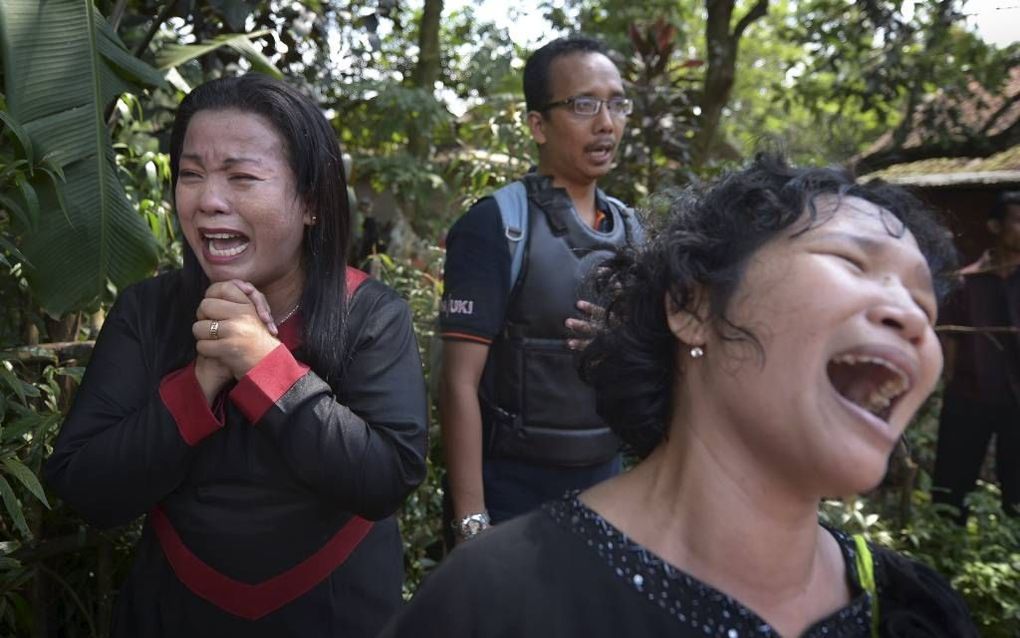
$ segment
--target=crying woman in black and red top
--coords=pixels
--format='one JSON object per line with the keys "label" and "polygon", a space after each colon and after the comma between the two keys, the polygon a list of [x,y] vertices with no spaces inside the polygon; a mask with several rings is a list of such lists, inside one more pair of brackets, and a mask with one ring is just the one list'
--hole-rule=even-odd
{"label": "crying woman in black and red top", "polygon": [[426,402],[424,384],[408,307],[391,289],[346,266],[350,219],[341,153],[329,123],[311,101],[281,82],[253,74],[213,81],[195,89],[180,105],[171,139],[171,165],[176,209],[184,239],[184,267],[125,289],[107,318],[81,387],[45,470],[50,486],[90,522],[104,528],[147,516],[135,561],[116,603],[113,636],[373,636],[400,603],[403,572],[401,543],[393,512],[425,475]]}

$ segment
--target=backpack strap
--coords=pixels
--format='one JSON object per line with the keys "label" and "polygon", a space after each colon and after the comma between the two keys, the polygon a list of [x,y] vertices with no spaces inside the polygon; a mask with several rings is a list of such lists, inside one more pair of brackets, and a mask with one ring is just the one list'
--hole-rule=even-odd
{"label": "backpack strap", "polygon": [[509,290],[513,290],[522,269],[524,256],[523,241],[528,235],[528,201],[526,188],[522,181],[515,181],[495,191],[492,195],[498,205],[511,259]]}
{"label": "backpack strap", "polygon": [[877,590],[874,567],[874,558],[866,539],[862,534],[854,534],[853,539],[856,550],[856,566],[861,586],[868,594],[871,599],[871,632],[872,638],[879,638],[879,612]]}
{"label": "backpack strap", "polygon": [[608,195],[600,190],[599,193],[605,200],[614,205],[620,209],[622,214],[631,214],[631,209],[626,204],[619,199]]}

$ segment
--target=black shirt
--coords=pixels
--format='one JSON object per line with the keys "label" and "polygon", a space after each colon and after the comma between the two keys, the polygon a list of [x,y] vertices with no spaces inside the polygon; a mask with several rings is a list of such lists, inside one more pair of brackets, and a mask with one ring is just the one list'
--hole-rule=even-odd
{"label": "black shirt", "polygon": [[[730,597],[675,568],[629,538],[570,494],[538,511],[496,527],[459,547],[435,573],[430,575],[411,604],[381,633],[384,638],[439,638],[552,636],[571,637],[669,636],[679,638],[778,638],[778,634],[760,617]],[[883,636],[966,638],[977,635],[962,602],[943,579],[929,569],[885,550],[873,549]],[[854,597],[847,606],[814,623],[802,636],[814,638],[870,638],[872,602],[858,583],[852,538],[834,531],[844,556]]]}
{"label": "black shirt", "polygon": [[441,303],[440,330],[444,338],[466,339],[488,344],[503,329],[510,287],[511,258],[498,205],[495,199],[488,197],[478,202],[451,227],[446,240],[446,259],[444,269],[444,295]]}
{"label": "black shirt", "polygon": [[[953,340],[957,344],[955,363],[946,391],[949,397],[956,397],[990,406],[1020,406],[1020,334],[1006,332],[1010,329],[1020,329],[1020,267],[1004,274],[991,268],[988,255],[962,271],[962,285],[948,302],[938,322],[944,326],[957,326],[965,328],[977,328],[977,332],[951,331],[944,333],[943,338]],[[998,328],[999,332],[980,332],[982,328]]]}
{"label": "black shirt", "polygon": [[[150,513],[130,573],[119,594],[112,635],[129,637],[272,636],[373,636],[400,604],[403,573],[401,540],[392,514],[424,476],[426,424],[425,388],[408,307],[393,291],[372,279],[359,286],[349,303],[347,369],[337,391],[304,364],[299,313],[280,326],[280,344],[209,408],[196,381],[193,364],[165,373],[182,356],[181,342],[169,337],[179,332],[178,273],[170,273],[128,288],[120,295],[101,332],[83,381],[45,469],[50,487],[90,522],[105,528]],[[375,521],[355,549],[342,562],[315,560],[341,529],[361,519]],[[167,519],[193,561],[179,565],[206,565],[210,570],[179,573],[159,524]]]}

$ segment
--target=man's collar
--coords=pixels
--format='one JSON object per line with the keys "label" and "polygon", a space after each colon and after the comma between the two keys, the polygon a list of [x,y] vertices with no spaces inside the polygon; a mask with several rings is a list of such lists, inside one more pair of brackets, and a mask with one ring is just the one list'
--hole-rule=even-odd
{"label": "man's collar", "polygon": [[[553,176],[539,173],[535,170],[523,175],[522,180],[526,187],[529,195],[535,194],[537,202],[544,203],[565,203],[573,207],[573,203],[566,189],[553,184]],[[595,199],[596,209],[607,213],[610,209],[608,201],[604,192],[596,186],[595,191]]]}

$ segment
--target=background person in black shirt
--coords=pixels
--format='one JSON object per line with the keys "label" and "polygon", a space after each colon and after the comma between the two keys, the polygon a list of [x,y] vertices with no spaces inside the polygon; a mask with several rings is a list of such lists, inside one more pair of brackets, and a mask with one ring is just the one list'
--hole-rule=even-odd
{"label": "background person in black shirt", "polygon": [[1001,486],[1003,510],[1009,515],[1020,516],[1020,266],[1020,191],[1002,192],[989,214],[988,226],[995,239],[994,245],[977,261],[961,270],[962,285],[952,298],[943,314],[943,340],[946,357],[946,384],[940,421],[933,482],[933,500],[958,507],[960,523],[966,520],[965,496],[974,489],[991,442],[995,440],[996,474]]}
{"label": "background person in black shirt", "polygon": [[443,344],[439,405],[448,480],[445,529],[465,539],[488,526],[527,511],[567,490],[587,487],[620,471],[619,442],[594,411],[594,395],[577,376],[571,329],[584,329],[590,307],[580,300],[580,285],[591,266],[634,238],[637,228],[632,213],[597,189],[597,181],[609,172],[631,108],[619,73],[599,42],[585,38],[558,39],[538,49],[527,61],[523,75],[529,126],[538,148],[538,171],[521,178],[527,195],[528,230],[520,243],[524,258],[520,275],[511,283],[511,257],[499,207],[491,196],[478,201],[453,227],[448,235],[440,329]]}

